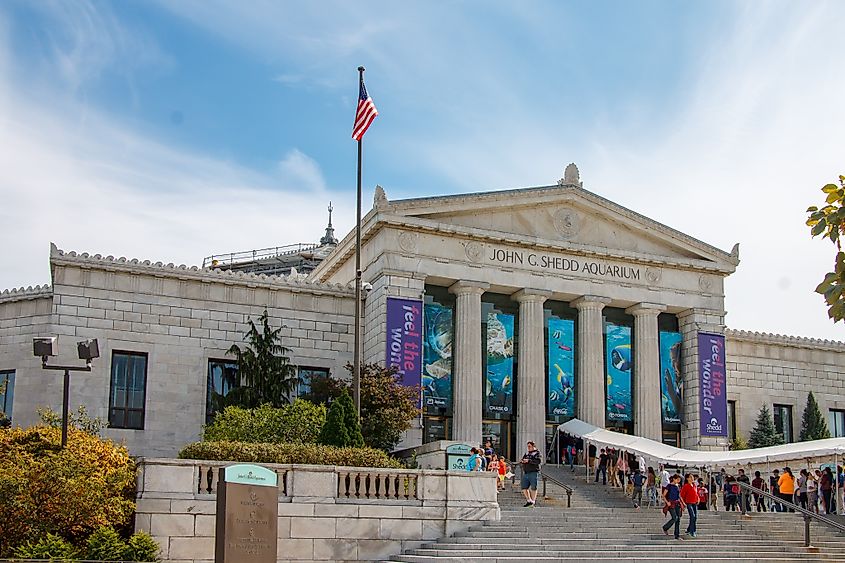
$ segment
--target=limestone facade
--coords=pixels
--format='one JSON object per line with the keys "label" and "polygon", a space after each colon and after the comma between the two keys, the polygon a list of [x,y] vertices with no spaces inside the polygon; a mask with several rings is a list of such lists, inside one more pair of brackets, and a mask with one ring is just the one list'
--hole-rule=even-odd
{"label": "limestone facade", "polygon": [[[673,439],[690,448],[725,448],[729,439],[699,436],[698,333],[727,334],[727,398],[736,403],[736,430],[746,437],[762,404],[791,406],[796,439],[807,391],[813,390],[824,412],[845,408],[845,344],[725,331],[724,279],[740,265],[738,247],[727,253],[584,190],[575,170],[554,186],[506,191],[390,201],[382,190],[362,223],[362,278],[369,286],[363,308],[363,360],[385,362],[387,301],[392,297],[443,301],[455,316],[450,368],[452,400],[440,413],[430,412],[408,431],[400,447],[413,447],[430,440],[439,424],[440,437],[478,443],[495,427],[510,456],[520,456],[528,438],[545,448],[544,436],[561,420],[546,413],[549,371],[547,323],[550,315],[563,315],[575,324],[573,383],[577,417],[600,426],[607,424],[608,322],[622,323],[630,329],[629,357],[618,360],[631,374],[632,421],[616,428],[657,439],[666,438],[660,404],[659,333],[669,325],[681,338],[682,420]],[[275,327],[283,325],[283,340],[295,365],[328,369],[335,378],[348,376],[343,366],[352,360],[354,297],[354,230],[307,276],[276,277],[176,266],[51,250],[52,286],[0,293],[0,371],[15,370],[14,423],[31,424],[40,405],[60,409],[62,378],[40,369],[40,361],[30,355],[32,336],[59,335],[62,361],[73,361],[75,340],[99,337],[101,354],[92,373],[72,375],[71,406],[85,404],[92,414],[108,418],[111,359],[113,350],[148,354],[144,430],[109,429],[109,435],[126,441],[135,454],[170,455],[199,435],[205,415],[208,367],[210,359],[225,359],[225,350],[242,340],[248,321],[267,309]],[[485,311],[502,311],[513,317],[513,405],[506,414],[491,416],[485,409]]]}

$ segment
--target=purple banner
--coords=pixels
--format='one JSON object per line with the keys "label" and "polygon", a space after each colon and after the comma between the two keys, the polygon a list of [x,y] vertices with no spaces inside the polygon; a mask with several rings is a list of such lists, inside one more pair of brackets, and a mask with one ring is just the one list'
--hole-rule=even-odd
{"label": "purple banner", "polygon": [[421,382],[423,309],[421,300],[387,297],[387,317],[386,330],[387,334],[386,353],[386,363],[387,367],[396,366],[403,385],[420,387]]}
{"label": "purple banner", "polygon": [[699,395],[700,411],[700,435],[705,436],[727,436],[727,402],[725,352],[725,337],[719,334],[699,333],[698,338],[699,371],[700,381]]}

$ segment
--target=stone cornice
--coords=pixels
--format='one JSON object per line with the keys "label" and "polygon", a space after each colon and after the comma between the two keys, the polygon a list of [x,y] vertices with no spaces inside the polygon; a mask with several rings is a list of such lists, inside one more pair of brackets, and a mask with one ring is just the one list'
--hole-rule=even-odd
{"label": "stone cornice", "polygon": [[845,342],[822,339],[811,338],[741,330],[727,329],[725,333],[728,340],[739,341],[760,344],[765,344],[805,348],[839,352],[845,352]]}
{"label": "stone cornice", "polygon": [[31,300],[46,298],[51,298],[53,295],[52,287],[48,284],[9,289],[0,292],[0,303]]}
{"label": "stone cornice", "polygon": [[205,282],[265,287],[271,289],[305,290],[315,293],[330,293],[346,297],[353,295],[354,291],[351,287],[339,284],[317,282],[300,275],[278,276],[202,268],[196,266],[176,265],[172,263],[152,262],[148,260],[128,259],[124,257],[93,255],[58,249],[56,245],[51,243],[50,261],[52,266],[68,266],[84,268],[93,268],[109,271],[118,271],[127,273]]}

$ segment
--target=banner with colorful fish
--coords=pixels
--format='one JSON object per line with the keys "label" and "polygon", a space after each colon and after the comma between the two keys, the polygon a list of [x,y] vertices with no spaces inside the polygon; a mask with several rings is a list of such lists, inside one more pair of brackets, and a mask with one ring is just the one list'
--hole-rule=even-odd
{"label": "banner with colorful fish", "polygon": [[550,317],[548,321],[548,415],[553,416],[575,416],[574,387],[574,338],[575,324],[573,320]]}
{"label": "banner with colorful fish", "polygon": [[452,367],[453,329],[453,308],[434,303],[424,304],[424,328],[422,391],[424,408],[434,410],[449,409],[452,399]]}
{"label": "banner with colorful fish", "polygon": [[661,331],[659,336],[660,369],[661,391],[661,404],[663,423],[676,425],[682,423],[683,401],[683,382],[681,368],[681,349],[683,337],[680,333]]}
{"label": "banner with colorful fish", "polygon": [[490,312],[487,317],[486,330],[486,361],[485,392],[485,409],[487,413],[507,414],[513,412],[514,345],[514,315]]}
{"label": "banner with colorful fish", "polygon": [[607,419],[611,421],[631,421],[633,417],[631,380],[633,359],[631,341],[632,330],[630,326],[618,325],[606,322],[606,370],[607,384],[606,399]]}

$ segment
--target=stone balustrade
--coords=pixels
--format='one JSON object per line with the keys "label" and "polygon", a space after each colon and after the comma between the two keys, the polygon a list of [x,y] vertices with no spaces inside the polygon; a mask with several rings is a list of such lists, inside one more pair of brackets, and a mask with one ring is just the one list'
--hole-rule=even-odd
{"label": "stone balustrade", "polygon": [[[277,473],[279,481],[278,561],[367,561],[384,559],[420,544],[447,536],[485,520],[498,520],[499,516],[494,475],[485,473],[451,472],[440,470],[409,470],[328,466],[261,464]],[[150,532],[162,547],[164,561],[174,563],[209,563],[213,562],[218,469],[236,462],[140,458],[137,489],[136,529]]]}

